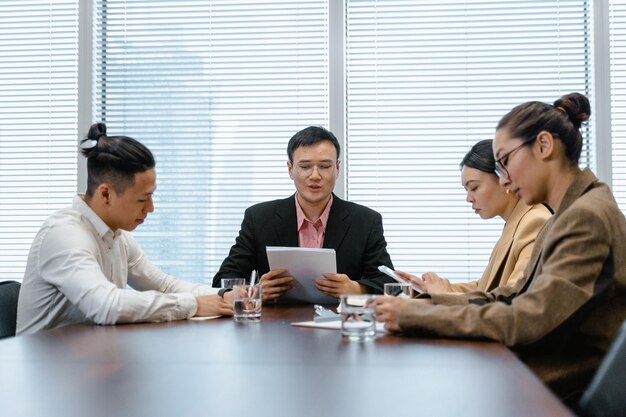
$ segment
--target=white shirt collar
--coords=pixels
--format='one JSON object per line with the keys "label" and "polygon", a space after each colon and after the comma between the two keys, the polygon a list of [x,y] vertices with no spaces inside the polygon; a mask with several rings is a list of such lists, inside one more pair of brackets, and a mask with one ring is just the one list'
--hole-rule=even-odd
{"label": "white shirt collar", "polygon": [[78,194],[74,198],[72,204],[72,208],[77,211],[81,213],[94,227],[99,236],[103,239],[109,232],[113,237],[117,237],[120,233],[119,229],[117,232],[113,232],[105,222],[93,211],[83,199],[84,195]]}

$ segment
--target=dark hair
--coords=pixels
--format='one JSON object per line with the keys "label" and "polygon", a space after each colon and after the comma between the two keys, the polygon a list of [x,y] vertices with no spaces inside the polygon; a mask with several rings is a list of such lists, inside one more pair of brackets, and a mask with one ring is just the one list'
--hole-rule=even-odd
{"label": "dark hair", "polygon": [[465,166],[476,169],[483,172],[496,175],[495,172],[495,160],[492,147],[493,141],[492,139],[486,139],[480,141],[473,145],[471,149],[467,153],[460,164],[461,169]]}
{"label": "dark hair", "polygon": [[542,102],[532,101],[517,106],[502,118],[498,124],[497,129],[507,128],[512,136],[526,140],[531,140],[540,132],[545,130],[553,134],[563,143],[566,156],[572,163],[577,164],[582,150],[582,136],[580,131],[581,125],[584,121],[588,120],[591,113],[590,103],[586,96],[579,93],[571,93],[561,97],[551,105]]}
{"label": "dark hair", "polygon": [[125,189],[133,184],[135,173],[147,171],[155,166],[155,160],[150,150],[135,139],[125,136],[106,136],[106,126],[103,122],[91,125],[86,139],[80,142],[96,141],[93,147],[81,149],[81,153],[87,158],[88,176],[87,196],[92,197],[97,187],[105,181],[110,182],[116,193],[123,193]]}
{"label": "dark hair", "polygon": [[337,159],[339,158],[340,152],[340,145],[333,133],[322,127],[316,126],[310,126],[294,134],[288,143],[287,152],[289,161],[293,163],[293,154],[296,149],[302,146],[309,146],[324,141],[330,141],[336,148]]}

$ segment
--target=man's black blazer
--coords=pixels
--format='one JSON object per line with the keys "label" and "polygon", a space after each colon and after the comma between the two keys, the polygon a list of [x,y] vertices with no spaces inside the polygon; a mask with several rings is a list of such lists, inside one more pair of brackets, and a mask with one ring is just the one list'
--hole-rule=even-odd
{"label": "man's black blazer", "polygon": [[[363,206],[342,200],[334,195],[322,247],[336,249],[337,272],[345,274],[350,278],[370,288],[370,292],[382,293],[384,283],[395,282],[377,270],[377,266],[382,265],[393,266],[386,248],[387,244],[383,234],[382,217],[378,212]],[[266,246],[275,246],[298,247],[297,217],[294,194],[289,198],[260,203],[246,209],[239,234],[227,257],[213,279],[213,287],[219,287],[221,278],[236,277],[248,277],[253,269],[258,269],[259,277],[270,271],[266,253]]]}

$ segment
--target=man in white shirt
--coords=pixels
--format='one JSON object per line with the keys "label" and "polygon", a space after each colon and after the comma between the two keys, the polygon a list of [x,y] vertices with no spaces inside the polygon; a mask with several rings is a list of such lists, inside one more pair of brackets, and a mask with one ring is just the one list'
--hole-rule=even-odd
{"label": "man in white shirt", "polygon": [[89,321],[99,324],[110,324],[136,322],[156,322],[184,319],[194,316],[232,315],[232,304],[225,300],[211,287],[178,280],[166,274],[150,263],[130,233],[154,210],[152,196],[156,188],[155,162],[152,154],[144,145],[127,136],[106,136],[106,125],[93,124],[85,141],[95,141],[95,147],[81,150],[88,160],[88,186],[86,194],[75,196],[71,207],[55,213],[44,222],[31,247],[18,302],[17,334],[26,334],[61,326]]}

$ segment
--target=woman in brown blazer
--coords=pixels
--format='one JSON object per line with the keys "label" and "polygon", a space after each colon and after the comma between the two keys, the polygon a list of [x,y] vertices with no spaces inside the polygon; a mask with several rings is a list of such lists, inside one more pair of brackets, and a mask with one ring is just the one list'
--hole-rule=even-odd
{"label": "woman in brown blazer", "polygon": [[498,341],[507,345],[558,395],[570,404],[574,404],[591,379],[619,328],[626,318],[626,220],[607,185],[599,181],[588,168],[580,169],[578,163],[582,148],[581,123],[587,120],[591,112],[589,101],[584,95],[574,93],[561,97],[551,105],[540,102],[527,102],[516,107],[501,119],[497,127],[493,147],[500,183],[529,204],[547,203],[555,211],[537,237],[531,258],[522,278],[513,286],[499,287],[489,292],[447,293],[422,294],[423,299],[406,299],[394,297],[379,297],[374,302],[377,320],[384,322],[387,330],[416,336],[485,339]]}
{"label": "woman in brown blazer", "polygon": [[530,258],[537,234],[551,215],[550,211],[542,204],[528,205],[507,189],[500,186],[498,177],[495,172],[495,161],[492,149],[493,140],[488,139],[476,143],[465,156],[460,164],[462,183],[467,192],[467,201],[482,219],[489,219],[499,216],[506,222],[501,236],[493,248],[488,264],[480,280],[464,283],[452,283],[433,272],[428,272],[412,281],[425,292],[446,292],[489,291],[499,286],[512,285],[521,277]]}

